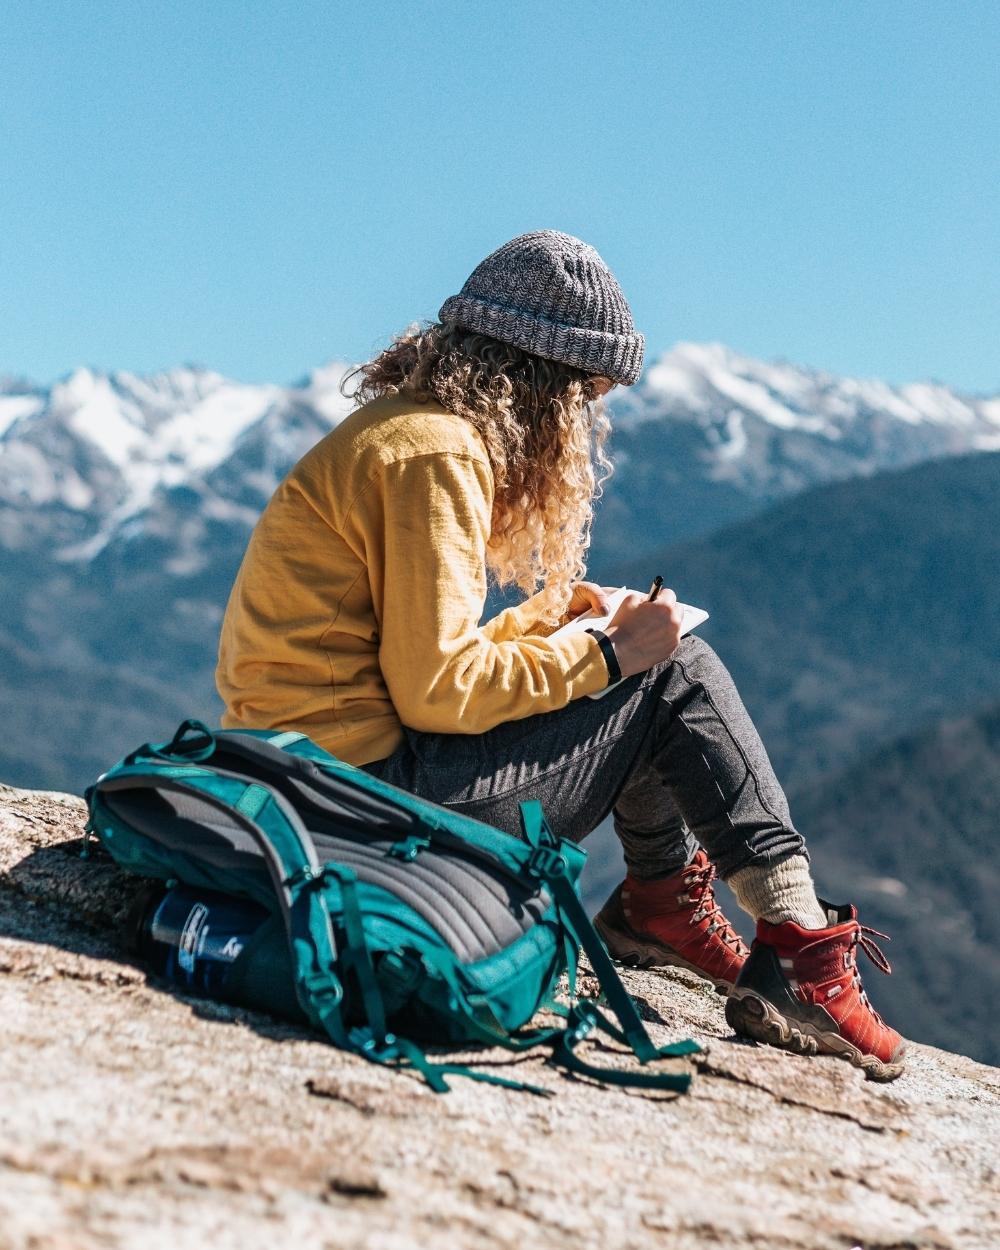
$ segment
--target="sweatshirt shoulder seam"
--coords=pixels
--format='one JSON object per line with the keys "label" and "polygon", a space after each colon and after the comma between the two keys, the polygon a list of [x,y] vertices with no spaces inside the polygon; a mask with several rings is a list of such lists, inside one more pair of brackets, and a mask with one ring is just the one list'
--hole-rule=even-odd
{"label": "sweatshirt shoulder seam", "polygon": [[441,449],[413,453],[409,455],[395,457],[380,466],[380,471],[367,480],[358,490],[346,508],[341,524],[345,527],[355,506],[370,488],[378,482],[389,468],[421,459],[446,457],[463,460],[481,466],[491,473],[491,467],[487,460],[470,452]]}

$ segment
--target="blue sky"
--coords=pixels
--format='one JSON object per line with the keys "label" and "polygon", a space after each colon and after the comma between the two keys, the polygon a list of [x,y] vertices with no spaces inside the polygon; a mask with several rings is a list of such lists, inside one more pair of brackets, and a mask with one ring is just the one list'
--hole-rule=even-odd
{"label": "blue sky", "polygon": [[516,233],[544,227],[564,230],[594,243],[618,276],[648,343],[647,361],[678,339],[719,340],[745,352],[897,381],[936,378],[968,390],[1000,391],[1000,5],[993,3],[668,3],[299,3],[5,0],[0,36],[0,371],[48,381],[78,365],[148,371],[194,361],[247,381],[291,382],[327,359],[366,357],[415,318],[431,318],[482,256]]}

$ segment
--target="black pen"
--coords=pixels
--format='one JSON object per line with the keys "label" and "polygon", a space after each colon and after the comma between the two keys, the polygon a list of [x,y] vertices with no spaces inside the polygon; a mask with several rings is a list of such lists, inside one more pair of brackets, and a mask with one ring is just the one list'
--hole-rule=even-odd
{"label": "black pen", "polygon": [[648,602],[652,602],[656,600],[662,588],[663,582],[662,576],[658,575],[654,578],[648,597]]}

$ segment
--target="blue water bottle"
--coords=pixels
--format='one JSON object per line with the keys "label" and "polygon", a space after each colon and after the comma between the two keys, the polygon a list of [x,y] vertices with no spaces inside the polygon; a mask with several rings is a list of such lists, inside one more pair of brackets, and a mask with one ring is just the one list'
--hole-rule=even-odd
{"label": "blue water bottle", "polygon": [[141,893],[131,911],[127,924],[129,948],[151,972],[190,994],[261,1009],[292,1018],[301,1018],[302,1012],[295,995],[286,936],[281,918],[251,900],[183,885],[168,888],[157,882]]}

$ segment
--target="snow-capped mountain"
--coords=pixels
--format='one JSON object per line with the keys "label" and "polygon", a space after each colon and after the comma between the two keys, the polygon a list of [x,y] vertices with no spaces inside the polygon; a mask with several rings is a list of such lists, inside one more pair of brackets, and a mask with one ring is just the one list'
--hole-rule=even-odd
{"label": "snow-capped mountain", "polygon": [[[50,550],[62,561],[85,561],[95,557],[111,540],[139,532],[142,517],[174,490],[195,490],[201,498],[206,518],[226,516],[251,526],[259,508],[292,462],[352,407],[337,390],[347,366],[332,364],[315,371],[299,386],[245,385],[204,369],[180,368],[144,377],[121,371],[107,375],[80,368],[47,390],[0,380],[0,546],[20,549],[45,537]],[[215,473],[221,474],[221,489],[205,489]],[[242,467],[227,474],[234,461]]]}
{"label": "snow-capped mountain", "polygon": [[644,436],[652,434],[650,427],[668,420],[673,431],[685,426],[684,439],[706,477],[718,483],[729,483],[755,497],[773,499],[825,480],[904,466],[934,456],[1000,448],[1000,396],[978,397],[964,396],[940,384],[920,382],[894,388],[884,381],[844,377],[788,363],[770,363],[741,355],[720,344],[679,343],[651,365],[635,388],[623,393],[616,406],[616,425],[625,448],[634,446],[642,457]]}
{"label": "snow-capped mountain", "polygon": [[996,449],[1000,442],[1000,396],[981,398],[963,396],[941,384],[921,382],[894,388],[884,381],[849,378],[785,362],[771,363],[740,355],[721,344],[679,343],[651,365],[621,405],[634,422],[663,414],[664,409],[712,427],[724,409],[726,459],[737,459],[746,446],[746,434],[741,428],[743,417],[764,421],[774,429],[813,434],[836,442],[876,413],[906,426],[967,432],[972,442],[967,449]]}
{"label": "snow-capped mountain", "polygon": [[615,391],[613,454],[616,467],[596,522],[591,567],[613,581],[617,565],[638,551],[711,532],[725,524],[746,519],[773,502],[825,482],[906,467],[931,458],[1000,448],[1000,396],[972,397],[929,382],[894,387],[882,381],[844,377],[788,363],[770,363],[741,355],[722,345],[680,343],[652,363],[635,388]]}
{"label": "snow-capped mountain", "polygon": [[[0,377],[0,550],[42,552],[67,565],[89,564],[108,548],[158,538],[166,572],[190,573],[217,555],[207,546],[209,531],[244,535],[289,465],[353,407],[338,391],[347,366],[331,362],[295,386],[241,384],[204,369],[184,367],[146,376],[79,369],[47,389]],[[679,344],[653,362],[635,388],[613,392],[615,477],[609,483],[595,535],[595,560],[709,530],[818,482],[912,464],[931,457],[1000,447],[1000,397],[967,397],[938,384],[918,383],[900,387],[741,356],[721,345]]]}

